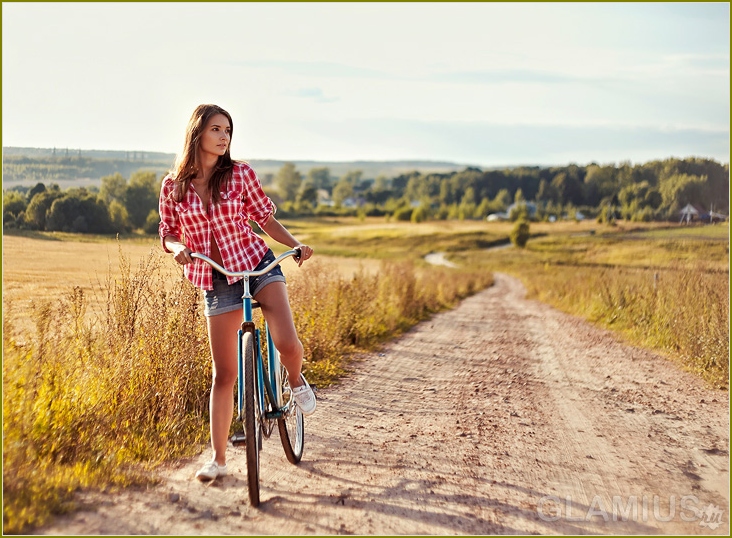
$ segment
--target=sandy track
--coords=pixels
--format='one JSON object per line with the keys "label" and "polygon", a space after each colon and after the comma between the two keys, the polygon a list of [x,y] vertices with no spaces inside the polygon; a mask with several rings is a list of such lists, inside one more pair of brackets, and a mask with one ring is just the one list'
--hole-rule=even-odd
{"label": "sandy track", "polygon": [[362,357],[341,385],[319,392],[319,411],[306,421],[306,452],[300,466],[288,464],[276,436],[265,442],[261,462],[261,505],[257,510],[248,506],[244,450],[230,449],[229,476],[206,487],[192,478],[197,468],[210,457],[210,452],[163,470],[161,486],[113,494],[79,493],[86,508],[36,532],[43,534],[291,534],[729,534],[729,393],[711,390],[664,359],[620,342],[611,334],[537,302],[525,300],[523,286],[513,278],[498,273],[495,286],[464,301],[458,308],[434,317],[376,353]]}

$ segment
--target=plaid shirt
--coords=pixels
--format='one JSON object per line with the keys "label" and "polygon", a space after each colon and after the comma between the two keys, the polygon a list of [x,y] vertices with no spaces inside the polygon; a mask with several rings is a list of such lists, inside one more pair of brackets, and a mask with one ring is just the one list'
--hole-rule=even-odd
{"label": "plaid shirt", "polygon": [[[171,175],[166,176],[162,182],[159,204],[160,219],[159,233],[165,252],[171,252],[165,247],[164,238],[171,235],[183,240],[192,251],[211,257],[211,235],[215,240],[222,256],[223,265],[227,270],[235,272],[255,269],[268,249],[267,243],[252,230],[249,220],[254,220],[261,228],[276,211],[276,206],[266,195],[254,170],[247,163],[235,162],[231,177],[220,194],[221,200],[217,203],[210,202],[208,215],[200,198],[191,185],[181,203],[174,200],[175,183]],[[213,290],[212,271],[210,266],[201,260],[195,258],[193,263],[184,266],[185,275],[196,287],[206,290]],[[228,283],[232,284],[240,279],[227,277]]]}

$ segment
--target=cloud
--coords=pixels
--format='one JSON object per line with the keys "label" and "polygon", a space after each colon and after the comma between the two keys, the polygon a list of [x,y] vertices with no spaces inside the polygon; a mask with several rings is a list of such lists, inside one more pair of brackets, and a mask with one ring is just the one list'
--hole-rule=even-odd
{"label": "cloud", "polygon": [[311,99],[318,103],[331,103],[340,100],[336,97],[326,97],[322,89],[316,87],[314,88],[302,88],[295,91],[292,95],[300,98]]}

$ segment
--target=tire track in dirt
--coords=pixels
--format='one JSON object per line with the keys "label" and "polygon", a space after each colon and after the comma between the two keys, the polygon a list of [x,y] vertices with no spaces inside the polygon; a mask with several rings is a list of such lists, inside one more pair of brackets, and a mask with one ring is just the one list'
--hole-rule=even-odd
{"label": "tire track in dirt", "polygon": [[265,443],[261,459],[261,506],[256,510],[247,504],[245,452],[231,448],[229,455],[230,476],[205,487],[192,478],[197,468],[210,457],[210,451],[162,470],[162,483],[154,488],[110,494],[80,492],[79,499],[87,508],[36,531],[41,534],[540,534],[729,534],[729,400],[727,392],[713,391],[663,358],[621,343],[613,335],[535,301],[525,300],[523,286],[514,278],[497,273],[495,286],[463,301],[456,309],[435,316],[376,352],[359,358],[342,384],[319,392],[319,410],[306,421],[305,457],[298,467],[287,463],[276,435]]}

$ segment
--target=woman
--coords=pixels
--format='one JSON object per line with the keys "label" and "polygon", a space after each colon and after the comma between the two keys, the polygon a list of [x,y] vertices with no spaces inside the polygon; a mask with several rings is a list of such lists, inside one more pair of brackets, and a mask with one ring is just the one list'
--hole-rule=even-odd
{"label": "woman", "polygon": [[[237,374],[237,342],[235,337],[242,319],[243,282],[215,271],[206,263],[191,257],[192,252],[202,253],[232,272],[263,269],[275,256],[263,240],[250,228],[249,219],[254,220],[271,238],[288,247],[300,249],[299,265],[312,256],[313,249],[299,242],[273,217],[277,207],[266,195],[254,171],[248,164],[231,160],[230,152],[233,123],[229,113],[215,105],[199,105],[188,123],[184,148],[172,171],[163,179],[159,203],[160,221],[159,230],[164,250],[173,254],[175,260],[184,266],[185,275],[195,286],[204,290],[205,313],[213,362],[213,376],[210,400],[210,426],[213,459],[195,474],[202,482],[226,475],[226,449],[233,410],[233,389]],[[295,401],[305,416],[314,412],[316,404],[313,392],[301,373],[303,349],[295,328],[282,272],[279,267],[265,275],[250,280],[251,295],[259,302],[288,375]]]}

